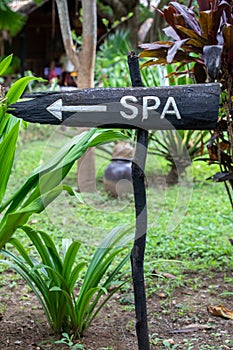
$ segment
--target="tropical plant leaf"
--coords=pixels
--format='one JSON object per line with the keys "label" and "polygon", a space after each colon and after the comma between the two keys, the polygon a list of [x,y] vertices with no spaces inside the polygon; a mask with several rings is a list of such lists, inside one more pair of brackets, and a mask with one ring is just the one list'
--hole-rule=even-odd
{"label": "tropical plant leaf", "polygon": [[[186,39],[187,37],[193,40],[195,40],[194,42],[196,47],[203,47],[204,45],[208,45],[208,40],[207,40],[203,37],[197,33],[193,30],[188,28],[177,25],[177,28],[182,32],[185,34],[186,34]],[[192,47],[193,51],[195,52],[195,47]]]}
{"label": "tropical plant leaf", "polygon": [[26,224],[30,216],[34,213],[39,213],[42,211],[64,190],[70,189],[70,186],[65,186],[59,185],[51,190],[45,194],[41,196],[37,197],[25,206],[21,208],[16,211],[9,212],[5,214],[0,224],[0,250],[4,245],[10,238],[17,228],[21,227]]}
{"label": "tropical plant leaf", "polygon": [[23,93],[29,82],[35,80],[39,82],[44,82],[47,80],[40,78],[39,78],[32,76],[26,76],[28,77],[24,77],[16,81],[10,88],[6,96],[7,98],[7,105],[9,105],[15,103],[16,103]]}
{"label": "tropical plant leaf", "polygon": [[[147,43],[141,44],[140,47],[146,50],[150,50],[151,51],[161,49],[169,49],[174,43],[171,41],[159,41],[161,42]],[[143,57],[143,53],[140,53],[139,56],[142,57]]]}
{"label": "tropical plant leaf", "polygon": [[[201,30],[200,25],[195,16],[192,10],[183,5],[178,3],[179,2],[170,2],[170,4],[173,8],[177,10],[177,11],[183,18],[187,27],[194,31],[195,32],[200,36],[201,36]],[[179,29],[180,29],[178,25],[177,27]]]}
{"label": "tropical plant leaf", "polygon": [[45,164],[35,169],[22,186],[22,187],[0,206],[0,212],[7,208],[0,224],[0,250],[18,227],[25,225],[29,217],[34,213],[40,213],[48,205],[64,190],[80,199],[80,196],[76,193],[68,186],[60,185],[61,182],[70,170],[76,160],[82,156],[88,148],[90,146],[94,146],[114,140],[125,139],[127,138],[126,134],[116,131],[107,129],[105,130],[99,130],[93,129],[77,136],[76,136],[71,140],[51,159]]}
{"label": "tropical plant leaf", "polygon": [[[6,263],[20,275],[26,282],[35,294],[39,301],[47,317],[49,323],[52,328],[53,326],[53,322],[50,311],[50,305],[51,307],[50,301],[46,296],[48,295],[48,291],[49,291],[46,285],[43,280],[43,279],[38,278],[38,274],[35,274],[31,273],[31,269],[27,267],[27,265],[13,253],[5,250],[4,248],[1,252],[5,255],[4,256],[8,258],[8,260],[3,260],[2,262]],[[12,259],[13,263],[11,261]]]}
{"label": "tropical plant leaf", "polygon": [[[225,24],[222,30],[222,33],[224,38],[225,46],[225,50],[229,50],[229,55],[232,55],[232,50],[233,34],[233,25],[227,24]],[[230,60],[230,57],[229,58]]]}
{"label": "tropical plant leaf", "polygon": [[17,12],[13,12],[8,6],[6,9],[5,7],[5,11],[0,11],[0,30],[4,29],[8,31],[12,35],[10,36],[15,36],[22,28],[25,23],[27,16],[24,15],[24,16]]}
{"label": "tropical plant leaf", "polygon": [[64,277],[67,281],[69,280],[72,269],[78,252],[82,243],[75,241],[71,243],[65,255],[63,262],[63,269],[62,273]]}
{"label": "tropical plant leaf", "polygon": [[167,53],[167,62],[168,64],[172,63],[174,58],[177,53],[177,52],[181,47],[182,49],[183,44],[186,42],[187,42],[188,39],[185,39],[176,41],[175,42],[168,50]]}
{"label": "tropical plant leaf", "polygon": [[[129,258],[129,254],[121,259],[115,268],[107,274],[107,272],[113,260],[124,247],[120,245],[125,245],[131,237],[129,227],[115,229],[103,240],[102,244],[93,255],[90,264],[84,277],[78,281],[82,284],[81,289],[76,290],[76,284],[81,272],[86,265],[86,262],[82,261],[77,262],[80,243],[67,241],[64,244],[66,248],[63,247],[64,257],[65,258],[61,259],[58,251],[49,235],[41,231],[38,232],[29,227],[24,226],[23,229],[36,249],[39,259],[34,258],[29,256],[22,244],[14,238],[7,243],[13,245],[21,256],[19,257],[3,248],[2,252],[9,261],[9,265],[17,271],[33,290],[42,306],[45,312],[52,329],[56,332],[69,331],[75,332],[78,336],[82,336],[84,332],[101,309],[109,299],[126,281],[119,283],[117,287],[108,292],[108,287],[115,281],[119,272]],[[95,262],[99,262],[97,266],[93,266]],[[103,296],[103,300],[99,303],[101,296]],[[75,299],[75,293],[77,293],[77,297]]]}
{"label": "tropical plant leaf", "polygon": [[7,184],[10,176],[13,163],[15,154],[15,149],[18,136],[19,126],[20,121],[19,123],[18,121],[11,130],[6,135],[2,140],[0,144],[0,172],[1,176],[0,189],[0,204],[1,204],[6,191]]}
{"label": "tropical plant leaf", "polygon": [[13,57],[13,54],[10,55],[6,57],[2,60],[0,62],[0,76],[3,75],[10,65]]}
{"label": "tropical plant leaf", "polygon": [[172,6],[168,6],[168,7],[164,9],[163,15],[165,20],[174,30],[177,34],[178,36],[178,40],[183,39],[184,39],[184,36],[182,32],[179,32],[176,27],[177,24],[184,26],[185,26],[185,23],[183,17],[179,15],[175,14],[175,10]]}

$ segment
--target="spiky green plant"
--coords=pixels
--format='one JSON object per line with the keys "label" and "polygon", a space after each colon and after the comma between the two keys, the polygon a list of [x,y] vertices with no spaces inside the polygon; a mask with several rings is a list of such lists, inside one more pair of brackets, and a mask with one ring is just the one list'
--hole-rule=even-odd
{"label": "spiky green plant", "polygon": [[180,177],[191,163],[196,157],[201,155],[203,151],[205,143],[207,142],[209,133],[208,131],[179,130],[178,130],[169,130],[165,131],[158,131],[152,134],[151,135],[149,151],[154,154],[155,154],[164,158],[168,161],[170,168],[166,179],[168,184],[172,185],[177,183]]}
{"label": "spiky green plant", "polygon": [[37,256],[30,256],[20,241],[15,238],[11,238],[7,244],[7,247],[12,246],[17,250],[18,255],[11,250],[2,249],[2,252],[7,259],[1,262],[7,262],[9,266],[17,271],[30,287],[37,297],[47,317],[49,324],[55,333],[59,333],[64,331],[74,335],[80,338],[109,299],[126,281],[125,279],[117,284],[118,274],[130,256],[127,254],[116,263],[113,269],[111,266],[114,260],[126,247],[126,243],[130,236],[131,228],[120,227],[113,230],[104,238],[100,245],[95,251],[88,265],[81,259],[77,261],[80,246],[79,242],[68,239],[63,240],[62,249],[62,253],[60,254],[53,241],[47,233],[40,231],[36,231],[29,227],[25,226],[22,228],[27,235],[36,250]]}

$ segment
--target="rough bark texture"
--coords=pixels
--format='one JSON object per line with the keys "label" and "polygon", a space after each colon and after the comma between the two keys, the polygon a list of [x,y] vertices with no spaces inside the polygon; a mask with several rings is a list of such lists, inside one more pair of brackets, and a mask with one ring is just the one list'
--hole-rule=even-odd
{"label": "rough bark texture", "polygon": [[73,40],[71,34],[71,30],[69,16],[67,1],[68,0],[56,0],[57,7],[60,25],[61,32],[64,46],[66,54],[67,55],[74,66],[76,71],[78,72],[79,70],[79,57],[74,45]]}
{"label": "rough bark texture", "polygon": [[[94,87],[94,70],[96,53],[97,35],[97,13],[96,0],[82,0],[83,16],[82,41],[82,50],[80,56],[80,69],[78,79],[78,84],[79,88],[89,88]],[[78,171],[78,185],[82,192],[96,192],[95,175],[95,152],[92,147],[84,157],[80,159],[78,163],[78,168],[82,171]]]}
{"label": "rough bark texture", "polygon": [[83,16],[82,42],[82,50],[80,56],[80,63],[79,84],[79,88],[87,88],[94,87],[94,70],[96,53],[97,33],[97,17],[96,0],[82,0]]}
{"label": "rough bark texture", "polygon": [[138,4],[139,6],[139,0],[138,0],[135,6],[132,10],[131,12],[133,12],[133,16],[128,22],[128,26],[130,34],[130,39],[132,47],[132,49],[136,51],[138,48],[138,41],[139,23],[139,9]]}
{"label": "rough bark texture", "polygon": [[[132,163],[132,174],[134,193],[136,220],[136,228],[134,244],[131,253],[131,263],[134,291],[136,322],[136,330],[138,342],[138,350],[150,350],[147,319],[147,314],[146,295],[144,279],[144,256],[146,245],[147,223],[147,205],[146,198],[145,177],[144,173],[147,154],[148,142],[148,131],[141,129],[137,129],[137,141],[134,159]],[[132,86],[137,87],[142,86],[142,81],[141,79],[138,58],[134,53],[130,53],[128,57],[128,62],[132,84]]]}
{"label": "rough bark texture", "polygon": [[[108,89],[104,88],[84,89],[70,92],[54,93],[41,93],[36,95],[35,98],[9,106],[14,109],[8,110],[15,116],[30,122],[36,122],[46,124],[64,124],[68,126],[87,127],[100,127],[141,128],[149,130],[169,130],[173,129],[188,130],[212,130],[216,128],[219,107],[220,85],[216,83],[211,84],[203,84],[148,88],[114,88]],[[170,105],[167,111],[161,119],[161,117],[168,100],[168,96],[173,97],[180,115],[178,119],[176,114],[169,109],[175,108]],[[127,96],[130,98],[127,105],[122,105],[121,99]],[[154,110],[155,101],[151,100],[154,97],[159,99],[158,106]],[[132,107],[136,109],[135,115],[130,120],[127,116],[132,115]],[[83,107],[87,108],[92,106],[95,110],[83,112]],[[142,104],[145,98],[149,98],[146,102],[146,110],[143,110]],[[61,115],[54,116],[52,108]],[[96,111],[98,107],[104,108],[106,110]],[[131,98],[135,98],[137,102],[132,102]],[[122,111],[125,115],[123,118]]]}

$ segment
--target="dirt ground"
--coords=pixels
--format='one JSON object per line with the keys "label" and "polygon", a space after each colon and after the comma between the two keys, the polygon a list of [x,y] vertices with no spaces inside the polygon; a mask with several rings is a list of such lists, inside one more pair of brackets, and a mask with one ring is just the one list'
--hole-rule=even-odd
{"label": "dirt ground", "polygon": [[[223,304],[228,310],[233,310],[233,302],[232,295],[223,296],[219,295],[225,291],[233,292],[233,272],[212,272],[207,275],[201,275],[188,270],[183,277],[185,281],[181,287],[172,290],[171,295],[166,294],[164,289],[159,290],[148,298],[148,319],[151,344],[151,349],[182,349],[186,350],[223,349],[233,349],[233,320],[211,315],[207,310],[207,306]],[[32,293],[21,280],[9,284],[9,275],[7,281],[0,289],[0,350],[27,350],[31,349],[40,350],[72,349],[72,347],[54,344],[54,337],[48,326],[43,311]],[[126,295],[119,294],[113,298],[93,323],[81,341],[85,350],[130,350],[137,350],[137,340],[135,334],[135,319],[132,292]]]}

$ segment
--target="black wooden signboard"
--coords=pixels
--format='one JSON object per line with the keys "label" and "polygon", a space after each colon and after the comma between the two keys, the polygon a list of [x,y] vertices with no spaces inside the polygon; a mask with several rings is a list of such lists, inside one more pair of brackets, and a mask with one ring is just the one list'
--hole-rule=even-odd
{"label": "black wooden signboard", "polygon": [[140,87],[130,88],[114,88],[106,89],[102,88],[90,89],[86,89],[72,92],[56,93],[48,93],[16,104],[12,106],[11,114],[30,122],[46,124],[63,124],[68,126],[87,127],[109,127],[132,128],[142,128],[147,130],[158,129],[162,130],[171,128],[199,130],[206,129],[214,129],[216,125],[219,103],[220,88],[218,84],[211,84],[189,85],[182,86],[147,88]]}
{"label": "black wooden signboard", "polygon": [[148,130],[153,129],[165,130],[173,128],[187,130],[210,130],[216,127],[218,113],[220,93],[220,85],[215,83],[207,84],[149,88],[143,88],[140,73],[137,56],[133,53],[129,53],[128,59],[130,74],[133,88],[121,88],[105,89],[101,88],[80,90],[72,92],[54,93],[43,93],[30,96],[27,100],[11,106],[9,112],[18,117],[27,121],[35,123],[73,126],[80,127],[102,127],[137,128],[137,144],[135,152],[135,157],[132,163],[132,173],[134,192],[136,219],[136,230],[134,244],[131,254],[131,261],[135,300],[136,322],[136,330],[139,350],[150,350],[148,331],[143,263],[146,243],[147,222],[146,195],[144,176],[144,171],[146,159],[148,142]]}

